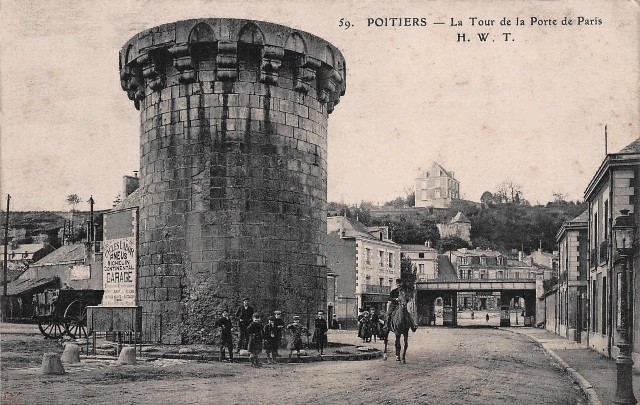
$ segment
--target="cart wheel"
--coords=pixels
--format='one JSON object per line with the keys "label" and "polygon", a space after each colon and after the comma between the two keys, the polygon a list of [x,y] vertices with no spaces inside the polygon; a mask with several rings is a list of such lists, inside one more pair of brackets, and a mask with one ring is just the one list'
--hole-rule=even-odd
{"label": "cart wheel", "polygon": [[87,319],[86,302],[79,300],[77,300],[70,303],[67,307],[64,313],[64,329],[69,336],[74,339],[87,337],[91,334],[87,332]]}
{"label": "cart wheel", "polygon": [[47,319],[39,321],[38,326],[41,333],[47,338],[53,339],[57,339],[61,338],[65,333],[65,327],[62,320],[57,317],[48,317]]}

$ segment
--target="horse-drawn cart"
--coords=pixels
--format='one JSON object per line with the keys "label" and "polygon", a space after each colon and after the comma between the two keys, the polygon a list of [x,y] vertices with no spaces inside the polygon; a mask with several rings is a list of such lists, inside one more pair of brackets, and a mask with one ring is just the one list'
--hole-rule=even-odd
{"label": "horse-drawn cart", "polygon": [[47,338],[55,339],[62,338],[65,334],[75,339],[87,337],[87,306],[91,306],[100,304],[103,294],[102,290],[47,289],[41,293],[33,295],[34,317],[37,320],[40,332]]}

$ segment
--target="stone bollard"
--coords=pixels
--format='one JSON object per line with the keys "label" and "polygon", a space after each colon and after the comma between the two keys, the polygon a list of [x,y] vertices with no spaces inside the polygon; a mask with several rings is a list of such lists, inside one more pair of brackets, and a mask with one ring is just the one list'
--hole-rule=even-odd
{"label": "stone bollard", "polygon": [[125,365],[135,365],[136,363],[136,351],[135,347],[124,347],[121,351],[118,360],[118,364]]}
{"label": "stone bollard", "polygon": [[70,343],[67,343],[64,348],[63,355],[62,353],[61,361],[68,363],[76,363],[80,362],[79,349],[78,345]]}
{"label": "stone bollard", "polygon": [[[297,29],[261,21],[220,18],[202,18],[168,23],[138,33],[125,44],[119,56],[121,86],[140,113],[140,137],[139,216],[140,226],[138,258],[140,265],[138,291],[142,306],[151,309],[150,316],[163,316],[162,343],[181,344],[200,342],[208,318],[202,313],[215,313],[222,307],[238,304],[228,297],[252,296],[252,305],[270,312],[279,309],[291,314],[306,306],[324,307],[325,303],[326,270],[327,135],[328,117],[345,91],[346,64],[341,51],[323,39]],[[159,253],[158,243],[172,248]],[[190,286],[188,297],[183,293],[185,285]]]}
{"label": "stone bollard", "polygon": [[60,355],[56,353],[44,353],[43,360],[41,370],[42,374],[58,374],[56,375],[66,374],[60,358]]}

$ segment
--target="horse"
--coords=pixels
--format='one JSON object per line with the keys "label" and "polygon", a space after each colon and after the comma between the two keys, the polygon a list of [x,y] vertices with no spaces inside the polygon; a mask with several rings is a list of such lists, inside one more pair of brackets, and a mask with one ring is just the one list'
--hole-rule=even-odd
{"label": "horse", "polygon": [[[379,338],[384,341],[384,350],[383,359],[387,360],[388,337],[390,332],[393,331],[395,335],[396,361],[402,361],[402,363],[406,363],[406,353],[408,346],[408,337],[409,331],[413,326],[406,309],[406,303],[401,300],[396,308],[391,314],[389,325],[385,324],[380,330]],[[402,352],[402,356],[400,356],[401,350],[401,343],[400,339],[401,335],[404,339],[404,346]]]}

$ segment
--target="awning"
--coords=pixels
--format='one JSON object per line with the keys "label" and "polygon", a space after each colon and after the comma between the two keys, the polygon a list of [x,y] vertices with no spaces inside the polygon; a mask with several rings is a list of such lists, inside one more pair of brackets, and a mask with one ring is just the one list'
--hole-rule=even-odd
{"label": "awning", "polygon": [[25,279],[17,279],[12,281],[7,284],[7,295],[11,296],[20,295],[35,289],[40,288],[44,289],[46,287],[55,288],[59,288],[59,281],[58,277],[50,277],[37,280]]}

